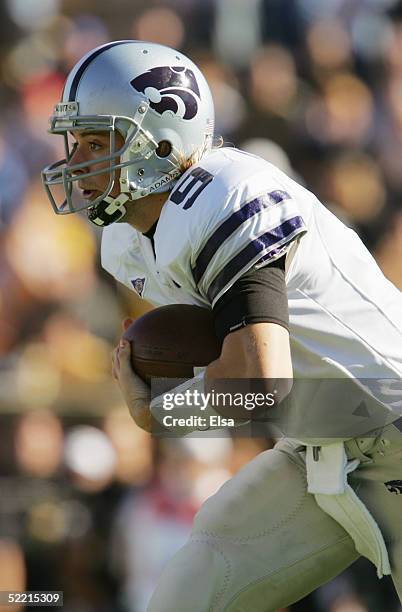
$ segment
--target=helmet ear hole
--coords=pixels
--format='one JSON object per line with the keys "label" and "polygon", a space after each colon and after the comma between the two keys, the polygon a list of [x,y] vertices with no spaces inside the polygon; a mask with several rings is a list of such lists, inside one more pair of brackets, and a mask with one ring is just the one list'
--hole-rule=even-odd
{"label": "helmet ear hole", "polygon": [[166,140],[161,140],[163,141],[160,141],[156,150],[156,152],[157,156],[161,158],[165,158],[169,156],[172,150],[172,146],[170,142]]}

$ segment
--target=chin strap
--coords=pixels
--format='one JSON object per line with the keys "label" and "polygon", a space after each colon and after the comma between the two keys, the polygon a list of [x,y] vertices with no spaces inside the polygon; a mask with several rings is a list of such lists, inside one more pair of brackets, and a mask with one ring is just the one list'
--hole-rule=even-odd
{"label": "chin strap", "polygon": [[128,193],[121,193],[117,198],[107,197],[98,204],[88,210],[88,219],[97,226],[106,226],[123,218],[127,211],[125,205],[131,198]]}
{"label": "chin strap", "polygon": [[[90,221],[98,226],[104,227],[123,218],[127,211],[125,204],[129,201],[133,200],[130,193],[124,192],[115,198],[110,196],[106,197],[96,205],[88,209],[87,214]],[[164,175],[142,192],[141,197],[145,197],[153,193],[162,193],[170,191],[175,187],[182,173],[177,168],[172,171]]]}

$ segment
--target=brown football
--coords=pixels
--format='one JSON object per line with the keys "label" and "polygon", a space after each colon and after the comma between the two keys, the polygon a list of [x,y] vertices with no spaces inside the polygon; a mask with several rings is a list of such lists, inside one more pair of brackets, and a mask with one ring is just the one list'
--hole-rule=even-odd
{"label": "brown football", "polygon": [[144,380],[148,382],[154,377],[161,378],[193,378],[193,366],[205,366],[220,356],[221,344],[215,334],[212,314],[210,310],[191,305],[173,304],[154,309],[134,321],[122,336],[131,342],[132,365],[136,373]]}

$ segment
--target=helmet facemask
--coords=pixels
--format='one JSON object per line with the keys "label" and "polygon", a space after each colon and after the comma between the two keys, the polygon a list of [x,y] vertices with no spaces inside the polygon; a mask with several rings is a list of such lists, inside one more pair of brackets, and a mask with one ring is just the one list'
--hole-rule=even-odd
{"label": "helmet facemask", "polygon": [[[61,103],[56,105],[55,112],[50,121],[49,133],[62,135],[64,139],[65,158],[46,167],[42,172],[42,179],[49,199],[56,214],[68,214],[87,209],[89,219],[97,225],[103,226],[123,218],[126,212],[125,204],[129,201],[141,198],[171,182],[179,176],[179,158],[172,149],[168,159],[161,159],[160,180],[144,180],[146,160],[155,155],[159,144],[141,125],[149,109],[149,105],[145,101],[140,104],[134,117],[107,115],[82,116],[78,114],[79,102]],[[70,144],[69,135],[73,131],[109,133],[109,155],[74,164],[69,163],[74,154],[75,146]],[[102,194],[92,201],[83,200],[76,187],[78,180],[109,173],[108,183]],[[110,195],[115,185],[117,171],[120,171],[120,194],[114,198]],[[116,150],[116,132],[123,136],[124,140],[123,146]],[[89,168],[108,162],[108,166],[91,170]],[[61,196],[55,191],[61,191]]]}

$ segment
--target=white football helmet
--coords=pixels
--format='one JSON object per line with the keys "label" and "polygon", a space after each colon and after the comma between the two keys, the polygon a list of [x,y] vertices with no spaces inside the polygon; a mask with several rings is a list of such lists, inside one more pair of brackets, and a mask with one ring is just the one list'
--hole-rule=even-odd
{"label": "white football helmet", "polygon": [[[88,208],[88,217],[97,225],[104,226],[124,218],[127,202],[141,198],[155,192],[168,190],[180,175],[183,162],[195,155],[199,158],[211,148],[213,139],[214,111],[211,93],[205,78],[195,64],[181,53],[162,45],[132,40],[125,40],[107,43],[87,53],[72,69],[66,81],[61,100],[50,119],[50,133],[64,135],[66,158],[43,169],[42,180],[56,214],[65,214]],[[75,150],[69,145],[69,133],[78,130],[93,132],[106,131],[110,133],[110,154],[98,159],[96,163],[108,162],[109,182],[104,193],[92,201],[82,200],[77,204],[72,188],[83,175],[90,176],[105,173],[105,169],[88,172],[91,161],[68,165]],[[116,198],[111,197],[116,169],[120,169],[120,194]],[[124,137],[124,145],[116,151],[116,131]],[[55,190],[62,187],[61,202],[56,203]]]}

